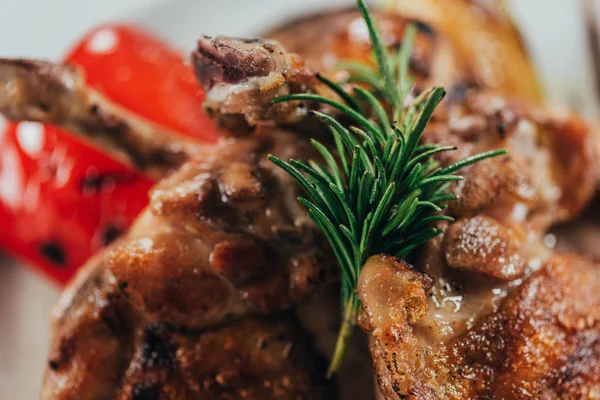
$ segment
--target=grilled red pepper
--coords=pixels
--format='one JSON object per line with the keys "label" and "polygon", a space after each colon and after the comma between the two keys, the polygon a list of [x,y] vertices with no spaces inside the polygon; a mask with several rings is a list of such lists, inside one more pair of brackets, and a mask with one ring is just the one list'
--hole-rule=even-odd
{"label": "grilled red pepper", "polygon": [[[0,247],[34,264],[59,282],[66,282],[89,256],[123,232],[147,202],[147,193],[153,182],[139,173],[115,160],[108,154],[54,126],[23,122],[0,127]],[[110,25],[97,28],[84,37],[65,59],[80,66],[85,72],[87,83],[110,99],[140,116],[178,132],[206,141],[216,141],[217,131],[201,110],[203,94],[195,82],[192,70],[182,62],[182,56],[163,42],[138,28],[122,25]]]}
{"label": "grilled red pepper", "polygon": [[0,147],[0,224],[0,244],[9,251],[33,263],[60,282],[65,282],[90,255],[123,232],[146,203],[148,189],[153,185],[151,181],[92,147],[73,138],[60,129],[35,123],[9,124]]}

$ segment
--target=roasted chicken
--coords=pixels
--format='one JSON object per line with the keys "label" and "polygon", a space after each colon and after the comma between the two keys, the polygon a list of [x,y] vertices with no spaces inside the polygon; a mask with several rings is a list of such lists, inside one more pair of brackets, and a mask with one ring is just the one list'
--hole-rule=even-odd
{"label": "roasted chicken", "polygon": [[[150,193],[150,204],[125,236],[91,259],[62,295],[53,315],[53,337],[42,399],[330,399],[338,397],[332,382],[324,380],[324,360],[300,322],[289,311],[337,276],[335,263],[324,238],[295,199],[300,191],[289,177],[266,160],[267,153],[287,159],[318,157],[307,141],[322,130],[307,111],[317,105],[295,101],[282,106],[269,103],[274,96],[290,93],[330,93],[317,79],[314,70],[343,78],[344,71],[333,72],[330,60],[350,58],[368,63],[369,48],[354,10],[299,20],[268,35],[282,42],[202,37],[192,57],[199,83],[207,93],[207,110],[231,134],[212,147],[185,142],[166,143],[158,130],[131,117],[88,89],[72,67],[27,61],[0,60],[0,111],[10,119],[28,119],[65,125],[93,140],[107,141],[140,169],[165,177]],[[512,74],[504,87],[479,78],[442,26],[432,25],[421,24],[410,66],[418,78],[414,91],[437,82],[447,83],[451,92],[425,132],[424,141],[456,146],[458,151],[438,160],[443,164],[484,150],[506,147],[509,155],[479,163],[463,171],[466,179],[452,189],[461,197],[446,210],[456,221],[444,227],[445,233],[403,261],[383,254],[370,258],[362,271],[356,291],[363,305],[359,321],[367,336],[380,396],[386,399],[558,398],[569,399],[600,397],[600,270],[589,260],[573,254],[560,254],[543,245],[544,234],[554,225],[579,216],[595,190],[597,152],[590,127],[574,115],[556,113],[527,101],[536,99],[535,82],[524,76],[529,85],[513,92],[523,98],[505,99],[497,94],[518,86]],[[398,15],[378,15],[390,46],[399,46],[407,19]],[[319,41],[301,33],[320,32]],[[155,150],[168,154],[155,161]]]}

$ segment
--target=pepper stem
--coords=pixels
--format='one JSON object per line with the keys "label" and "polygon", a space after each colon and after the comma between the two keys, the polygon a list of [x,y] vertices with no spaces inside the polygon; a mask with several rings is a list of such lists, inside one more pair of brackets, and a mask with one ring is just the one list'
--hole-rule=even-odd
{"label": "pepper stem", "polygon": [[360,301],[353,292],[345,305],[344,317],[338,335],[334,352],[328,369],[327,376],[329,380],[341,365],[345,352],[354,329],[356,325],[357,316],[360,305]]}

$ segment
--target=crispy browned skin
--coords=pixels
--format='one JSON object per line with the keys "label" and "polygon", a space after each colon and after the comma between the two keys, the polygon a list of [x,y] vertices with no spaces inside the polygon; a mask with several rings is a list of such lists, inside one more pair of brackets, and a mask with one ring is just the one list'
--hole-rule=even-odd
{"label": "crispy browned skin", "polygon": [[553,258],[512,293],[499,311],[483,319],[469,332],[454,340],[451,345],[452,359],[458,373],[465,382],[466,391],[473,396],[500,398],[589,399],[597,398],[600,393],[600,267],[575,256],[564,255]]}
{"label": "crispy browned skin", "polygon": [[[317,366],[298,328],[286,319],[258,320],[244,316],[269,314],[288,308],[310,293],[316,284],[327,279],[332,266],[323,250],[322,239],[295,200],[297,190],[288,177],[266,160],[266,154],[273,153],[285,157],[306,157],[307,144],[294,144],[296,138],[288,132],[270,130],[245,139],[225,139],[209,151],[202,153],[156,187],[151,194],[151,203],[138,219],[125,238],[92,260],[83,275],[63,294],[56,312],[55,332],[49,370],[45,379],[43,399],[69,399],[84,391],[90,399],[140,399],[144,398],[193,399],[272,399],[325,398],[326,384],[317,379]],[[233,319],[238,320],[221,328],[217,327]]]}
{"label": "crispy browned skin", "polygon": [[[98,141],[106,140],[132,158],[141,169],[163,177],[172,167],[181,166],[152,189],[150,204],[124,238],[92,259],[77,280],[64,293],[55,312],[55,333],[42,397],[47,399],[178,398],[219,398],[278,399],[325,398],[330,384],[320,380],[319,365],[303,334],[287,316],[258,321],[251,318],[285,311],[311,293],[316,285],[330,279],[334,265],[321,235],[295,199],[300,194],[290,177],[266,159],[268,154],[305,159],[315,157],[311,146],[292,133],[268,124],[256,127],[251,137],[225,138],[212,147],[168,138],[151,127],[130,117],[86,87],[80,75],[72,67],[32,61],[6,60],[0,62],[0,111],[12,119],[23,119],[61,124]],[[155,150],[174,157],[167,160],[156,156]]]}
{"label": "crispy browned skin", "polygon": [[[578,257],[557,255],[542,245],[542,238],[550,226],[577,216],[593,194],[596,180],[596,151],[591,129],[575,116],[559,115],[489,95],[470,93],[461,102],[440,110],[426,131],[424,140],[458,146],[459,152],[439,159],[444,164],[489,148],[505,147],[510,151],[507,156],[486,161],[465,170],[465,181],[454,188],[462,199],[450,205],[448,213],[458,219],[448,226],[443,236],[427,244],[415,264],[416,270],[392,258],[373,258],[363,270],[357,291],[365,308],[360,322],[371,335],[371,351],[383,395],[388,399],[555,398],[578,399],[597,392],[600,382],[595,375],[586,375],[580,365],[595,366],[600,355],[596,342],[600,336],[600,326],[594,313],[586,320],[585,309],[595,307],[600,301],[600,270],[590,262]],[[562,326],[561,315],[569,317],[568,327]],[[586,354],[582,361],[573,361],[574,354]],[[582,293],[572,294],[580,284]]]}
{"label": "crispy browned skin", "polygon": [[155,177],[162,177],[165,173],[178,167],[193,153],[198,145],[182,138],[173,139],[174,133],[167,134],[151,124],[136,117],[114,105],[99,94],[86,86],[82,75],[75,67],[39,61],[0,59],[0,111],[7,119],[46,122],[62,126],[71,131],[108,148],[114,154],[122,160]]}
{"label": "crispy browned skin", "polygon": [[[43,399],[146,399],[150,398],[179,399],[308,399],[331,398],[330,384],[322,379],[321,365],[300,327],[287,315],[277,316],[310,294],[316,285],[331,278],[333,263],[323,239],[295,198],[300,194],[289,176],[265,159],[271,153],[284,158],[314,158],[311,146],[292,133],[267,124],[254,129],[253,135],[243,138],[223,138],[217,145],[201,147],[183,142],[174,142],[190,160],[159,183],[150,194],[150,203],[124,238],[92,259],[63,295],[55,311],[52,349],[42,395]],[[13,118],[59,123],[96,138],[120,139],[120,134],[138,140],[131,146],[142,149],[159,133],[145,130],[129,130],[128,126],[141,127],[124,114],[109,114],[122,121],[125,130],[111,131],[103,119],[114,107],[107,101],[90,110],[92,92],[84,86],[76,72],[67,66],[8,60],[3,63],[5,76],[2,112]],[[270,313],[269,319],[256,319]],[[163,175],[167,169],[156,169]],[[79,80],[69,85],[70,78]]]}
{"label": "crispy browned skin", "polygon": [[104,257],[98,257],[88,264],[75,282],[63,295],[54,315],[55,329],[59,332],[52,344],[42,395],[42,399],[128,399],[135,400],[158,399],[327,399],[333,396],[322,376],[321,365],[297,323],[287,316],[274,316],[263,319],[248,317],[227,325],[206,331],[182,331],[165,324],[147,319],[124,298],[105,267]]}
{"label": "crispy browned skin", "polygon": [[428,339],[426,328],[419,323],[429,311],[426,293],[430,284],[427,278],[394,259],[372,258],[364,268],[358,288],[364,307],[363,326],[372,331],[372,353],[383,395],[387,399],[475,399],[481,398],[504,399],[572,399],[597,398],[600,387],[600,295],[600,268],[575,255],[554,256],[521,285],[494,311],[477,319],[468,331],[442,342]]}
{"label": "crispy browned skin", "polygon": [[150,204],[130,230],[127,240],[115,246],[108,256],[107,266],[129,299],[155,320],[177,326],[195,329],[216,324],[234,316],[249,313],[266,313],[288,308],[310,293],[316,284],[330,277],[332,267],[320,234],[296,199],[298,193],[290,178],[265,158],[270,153],[288,157],[307,157],[310,147],[306,142],[296,143],[296,137],[283,131],[264,129],[245,139],[225,139],[209,151],[197,154],[197,158],[157,185],[150,194]]}
{"label": "crispy browned skin", "polygon": [[[597,153],[590,128],[576,116],[556,114],[522,103],[456,86],[425,134],[425,141],[456,145],[459,151],[441,159],[444,164],[482,151],[504,147],[510,151],[508,156],[484,162],[463,171],[467,179],[454,189],[462,198],[447,211],[457,218],[445,235],[425,248],[423,259],[415,265],[427,276],[411,270],[385,267],[385,263],[365,269],[361,278],[366,286],[357,288],[366,310],[361,322],[372,335],[371,349],[380,384],[387,398],[474,398],[478,396],[503,397],[490,390],[485,392],[457,379],[449,343],[470,331],[477,321],[500,314],[500,306],[511,290],[550,259],[562,261],[541,245],[541,236],[551,225],[576,217],[592,195],[597,177],[594,166]],[[273,35],[291,43],[293,50],[309,56],[309,63],[318,64],[333,57],[312,52],[310,41],[304,42],[300,33],[316,27],[310,21],[304,30],[300,21],[285,39],[285,28]],[[436,38],[422,28],[413,65],[425,65],[421,70],[423,80],[436,79],[431,41]],[[322,35],[326,50],[328,41],[343,40],[347,23],[339,23],[340,19],[328,16],[323,19],[337,35]],[[360,58],[368,53],[368,45],[359,52],[360,46],[332,45],[330,49],[341,58]],[[569,308],[570,298],[565,294],[557,301]],[[578,261],[590,271],[594,268],[583,261]],[[466,72],[456,83],[470,78]],[[547,379],[539,375],[536,385]],[[457,69],[456,77],[468,69]],[[343,55],[345,48],[356,53]],[[490,375],[482,384],[494,380]],[[516,366],[519,355],[512,357]],[[547,373],[555,373],[562,365]],[[479,343],[472,338],[471,346]],[[590,380],[588,390],[595,383]]]}

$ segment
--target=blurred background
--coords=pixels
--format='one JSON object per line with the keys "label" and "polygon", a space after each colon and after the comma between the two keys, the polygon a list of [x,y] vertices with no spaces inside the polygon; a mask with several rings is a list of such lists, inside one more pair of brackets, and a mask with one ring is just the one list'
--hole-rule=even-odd
{"label": "blurred background", "polygon": [[[68,46],[91,27],[103,21],[124,20],[135,22],[159,34],[182,49],[189,49],[201,32],[217,32],[225,34],[242,34],[264,30],[286,17],[300,12],[354,3],[350,0],[258,0],[254,1],[232,0],[223,0],[218,3],[202,0],[107,0],[99,2],[68,0],[58,0],[50,2],[42,0],[2,0],[4,20],[0,27],[0,56],[12,56],[35,57],[52,59],[63,53]],[[589,97],[591,87],[587,84],[590,75],[581,4],[587,1],[600,5],[600,0],[505,0],[518,23],[535,58],[540,72],[549,90],[550,98],[575,103]],[[594,108],[584,102],[581,106],[590,110]],[[496,0],[477,0],[483,3]]]}
{"label": "blurred background", "polygon": [[[126,21],[142,26],[183,50],[191,50],[197,37],[204,33],[212,34],[247,35],[262,31],[300,13],[354,3],[346,0],[222,0],[218,2],[202,0],[111,0],[97,1],[65,0],[0,0],[3,18],[0,28],[0,56],[38,58],[58,60],[72,44],[87,31],[101,22],[112,21]],[[508,0],[511,11],[532,53],[550,99],[559,104],[565,104],[583,113],[590,118],[595,118],[598,109],[594,86],[593,72],[580,0]],[[0,399],[37,399],[47,351],[49,313],[59,293],[59,285],[5,257],[0,256]],[[0,121],[0,133],[4,122]],[[7,228],[0,225],[0,231]]]}

